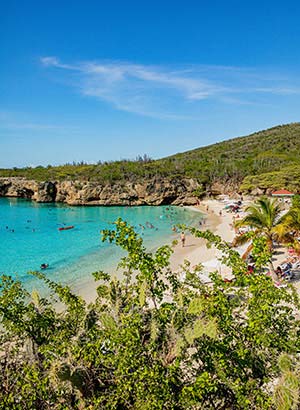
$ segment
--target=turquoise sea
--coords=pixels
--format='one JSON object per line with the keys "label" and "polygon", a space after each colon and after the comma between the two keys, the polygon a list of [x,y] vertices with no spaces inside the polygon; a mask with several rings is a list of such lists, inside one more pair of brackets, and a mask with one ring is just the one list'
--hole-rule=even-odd
{"label": "turquoise sea", "polygon": [[[154,207],[74,207],[58,204],[40,204],[30,201],[11,198],[0,198],[0,274],[4,273],[19,279],[29,288],[36,287],[36,279],[27,273],[30,271],[40,270],[41,263],[46,263],[50,265],[44,272],[49,278],[72,286],[86,280],[91,273],[100,269],[110,272],[114,270],[122,254],[121,250],[112,244],[102,242],[100,233],[102,229],[113,228],[113,222],[119,217],[132,224],[143,237],[147,249],[153,250],[160,245],[170,243],[180,236],[172,231],[172,226],[179,223],[183,223],[196,226],[201,218],[201,214],[182,207],[172,207],[168,206]],[[59,227],[73,225],[75,229],[59,231]]]}

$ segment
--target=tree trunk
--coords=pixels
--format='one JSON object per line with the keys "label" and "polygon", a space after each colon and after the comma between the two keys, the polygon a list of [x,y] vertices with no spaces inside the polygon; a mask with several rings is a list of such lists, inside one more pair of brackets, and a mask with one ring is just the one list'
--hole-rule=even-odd
{"label": "tree trunk", "polygon": [[269,264],[269,269],[271,273],[271,276],[274,282],[279,280],[280,279],[276,273],[272,261],[270,261]]}

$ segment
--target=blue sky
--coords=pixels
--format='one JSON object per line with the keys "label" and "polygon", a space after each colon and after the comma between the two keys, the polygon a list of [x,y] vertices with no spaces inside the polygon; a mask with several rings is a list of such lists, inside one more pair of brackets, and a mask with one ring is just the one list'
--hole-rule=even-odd
{"label": "blue sky", "polygon": [[281,124],[300,120],[300,3],[295,1],[194,1],[76,0],[27,1],[7,0],[2,2],[0,24],[0,167],[47,165],[78,161],[117,160],[123,158],[134,158],[145,153],[154,159]]}

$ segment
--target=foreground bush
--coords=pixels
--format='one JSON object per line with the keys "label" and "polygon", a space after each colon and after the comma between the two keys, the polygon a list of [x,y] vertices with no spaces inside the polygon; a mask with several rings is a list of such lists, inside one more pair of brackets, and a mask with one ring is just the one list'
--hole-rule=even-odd
{"label": "foreground bush", "polygon": [[169,246],[160,247],[153,255],[145,250],[142,240],[129,225],[119,219],[114,230],[103,232],[103,238],[125,249],[128,255],[119,262],[125,276],[123,280],[112,278],[103,272],[94,273],[95,278],[101,281],[97,290],[98,296],[95,302],[87,306],[81,298],[72,294],[68,288],[52,282],[40,273],[35,273],[65,305],[64,312],[56,312],[52,301],[40,298],[38,294],[28,295],[20,283],[3,275],[1,283],[0,310],[2,320],[0,358],[0,409],[7,409],[179,409],[297,409],[299,404],[299,366],[296,353],[300,350],[300,327],[296,315],[298,308],[298,298],[292,287],[277,289],[270,278],[259,272],[270,256],[263,240],[254,241],[254,253],[258,268],[254,275],[246,275],[247,268],[237,253],[211,233],[190,229],[194,235],[203,237],[223,252],[224,260],[233,270],[235,281],[225,282],[216,274],[212,275],[212,283],[204,285],[198,278],[200,266],[193,269],[186,263],[180,275],[170,270],[169,260],[172,250]]}

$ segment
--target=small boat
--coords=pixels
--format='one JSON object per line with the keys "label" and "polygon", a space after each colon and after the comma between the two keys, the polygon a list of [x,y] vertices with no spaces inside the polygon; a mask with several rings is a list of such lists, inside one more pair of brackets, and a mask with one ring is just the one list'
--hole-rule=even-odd
{"label": "small boat", "polygon": [[75,227],[73,226],[64,226],[66,227],[61,227],[57,229],[60,231],[72,229]]}

